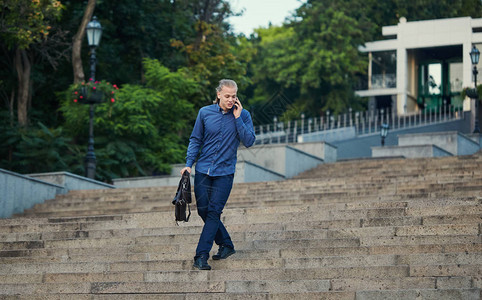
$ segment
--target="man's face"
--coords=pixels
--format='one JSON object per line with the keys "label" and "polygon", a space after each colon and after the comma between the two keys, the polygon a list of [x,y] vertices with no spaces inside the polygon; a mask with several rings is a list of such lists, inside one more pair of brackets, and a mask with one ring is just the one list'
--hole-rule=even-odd
{"label": "man's face", "polygon": [[219,106],[225,111],[227,111],[231,109],[234,105],[236,99],[237,89],[233,87],[223,86],[220,92],[217,92],[217,95],[220,100],[219,101]]}

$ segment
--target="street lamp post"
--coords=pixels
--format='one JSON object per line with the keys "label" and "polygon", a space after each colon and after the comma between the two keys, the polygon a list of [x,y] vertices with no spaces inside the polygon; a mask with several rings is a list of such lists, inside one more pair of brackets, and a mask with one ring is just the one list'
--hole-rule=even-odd
{"label": "street lamp post", "polygon": [[389,125],[385,123],[381,125],[381,129],[380,133],[381,139],[381,146],[383,147],[385,143],[385,138],[387,137],[389,129]]}
{"label": "street lamp post", "polygon": [[477,73],[478,75],[477,65],[479,61],[480,56],[480,52],[474,44],[473,47],[470,53],[470,56],[473,67],[474,85],[474,93],[472,93],[473,98],[475,101],[475,121],[474,132],[472,133],[480,133],[479,124],[479,114],[478,101],[479,103],[477,88]]}
{"label": "street lamp post", "polygon": [[[102,28],[95,15],[92,20],[88,23],[86,29],[88,44],[91,50],[90,65],[90,69],[91,73],[90,80],[95,82],[96,56],[96,48],[98,47],[102,33]],[[94,104],[90,102],[89,117],[89,133],[88,146],[87,153],[85,159],[85,176],[89,178],[93,179],[95,178],[96,162],[96,157],[94,151],[93,118],[94,120]]]}

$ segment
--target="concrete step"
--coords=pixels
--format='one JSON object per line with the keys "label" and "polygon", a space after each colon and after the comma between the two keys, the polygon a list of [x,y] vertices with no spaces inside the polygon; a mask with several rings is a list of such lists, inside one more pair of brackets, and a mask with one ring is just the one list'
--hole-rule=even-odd
{"label": "concrete step", "polygon": [[472,300],[477,300],[481,298],[480,291],[478,288],[462,288],[456,287],[451,289],[405,289],[397,290],[379,291],[375,290],[359,291],[356,292],[356,299],[359,300],[405,299],[426,299],[449,300],[459,299]]}
{"label": "concrete step", "polygon": [[[232,238],[237,241],[308,239],[325,239],[361,237],[408,237],[429,236],[478,235],[482,227],[481,223],[467,224],[448,224],[393,226],[387,225],[391,218],[381,218],[386,222],[381,226],[355,228],[359,225],[354,221],[354,228],[320,228],[313,226],[313,222],[295,223],[297,228],[291,231],[287,225],[283,227],[275,223],[264,223],[259,226],[253,224],[248,227],[240,224],[232,226],[227,225],[232,234]],[[0,250],[13,250],[47,248],[53,248],[52,244],[57,245],[62,244],[77,245],[83,248],[85,244],[95,248],[97,243],[104,245],[112,241],[123,245],[136,244],[169,244],[192,243],[197,242],[201,226],[184,227],[192,231],[189,233],[178,227],[171,227],[171,229],[130,229],[50,232],[44,233],[30,233],[22,235],[17,233],[7,234],[1,234]],[[473,221],[478,222],[481,216],[474,216]],[[370,219],[362,224],[372,223]],[[418,219],[414,219],[416,223],[422,223]],[[381,225],[379,220],[376,225]],[[397,223],[399,219],[395,219]]]}
{"label": "concrete step", "polygon": [[[453,209],[456,212],[464,211],[476,214],[480,213],[480,199],[468,198],[466,199],[458,199],[446,200],[451,202],[445,203],[440,200],[422,200],[386,202],[365,202],[363,209],[374,208],[387,209],[387,212],[394,212],[398,208],[398,212],[402,212],[405,208],[411,214],[417,213],[426,215],[431,213],[436,215],[445,214]],[[119,223],[124,223],[124,217],[120,215],[106,215],[108,216],[88,217],[70,217],[42,219],[30,219],[28,225],[22,223],[23,219],[16,219],[0,220],[0,232],[36,231],[45,230],[47,226],[52,226],[54,231],[62,230],[62,227],[67,227],[74,230],[79,230],[83,224],[88,222],[109,221],[116,221]],[[355,215],[361,213],[368,212],[368,210],[358,209],[362,206],[349,203],[314,203],[307,205],[281,205],[273,207],[269,207],[245,208],[241,210],[227,207],[225,211],[224,215],[228,216],[233,214],[242,215],[257,213],[276,214],[286,212],[298,212],[334,210],[343,211],[352,211]],[[168,219],[173,217],[173,211],[161,212],[141,214],[131,214],[136,217],[140,215],[145,216],[155,215],[159,218]],[[471,207],[463,204],[474,205],[475,209]],[[393,210],[388,210],[393,207]]]}
{"label": "concrete step", "polygon": [[[292,194],[296,195],[296,198],[285,192],[279,193],[276,197],[276,201],[282,201],[298,199],[301,197],[303,199],[332,197],[366,197],[374,194],[372,188],[364,189],[363,193],[359,192],[359,188],[351,189],[358,192],[351,192],[345,188],[340,188],[339,191],[331,189],[327,191],[316,192],[316,190],[310,189],[308,193],[306,191]],[[50,204],[38,205],[36,208],[28,212],[28,215],[34,214],[48,216],[54,213],[60,213],[70,215],[88,214],[89,204],[99,207],[98,203],[93,204],[89,202],[83,203],[60,203],[53,202]],[[152,210],[161,211],[171,210],[170,197],[164,201],[157,201],[151,205],[143,205],[143,203],[138,201],[133,201],[126,204],[102,204],[105,209],[97,209],[97,213],[116,213],[122,210],[129,212],[152,211]],[[421,195],[428,194],[427,191],[431,189],[434,194],[436,189],[428,187],[415,189],[411,188],[398,188],[398,190],[391,188],[390,195],[398,194],[400,198],[409,193],[412,197],[416,190]],[[234,204],[240,201],[243,202],[256,200],[260,200],[266,196],[273,199],[274,193],[264,194],[258,194],[253,197],[240,197],[232,196],[229,203]],[[475,189],[482,184],[482,179],[479,183],[475,183],[467,187],[460,186],[456,188],[452,187],[451,189],[459,194],[465,194]],[[439,193],[448,193],[447,185],[440,185]],[[380,196],[380,190],[375,194]]]}
{"label": "concrete step", "polygon": [[[436,278],[430,277],[426,278],[369,279],[344,279],[295,281],[289,280],[227,281],[183,282],[109,282],[45,284],[28,283],[24,284],[0,284],[0,293],[5,295],[28,294],[66,294],[108,294],[112,295],[123,294],[128,294],[132,291],[142,291],[149,294],[162,294],[167,295],[175,293],[198,293],[198,297],[205,293],[224,293],[238,295],[248,295],[252,293],[267,293],[274,294],[272,299],[277,299],[276,294],[281,297],[294,296],[298,294],[313,293],[327,292],[334,296],[342,296],[343,294],[335,294],[329,292],[330,288],[334,291],[346,291],[353,290],[356,294],[356,299],[387,299],[378,297],[385,297],[397,295],[404,299],[414,299],[409,296],[428,295],[441,297],[429,299],[479,299],[480,291],[476,288],[471,288],[467,278],[463,277],[457,278]],[[453,285],[460,285],[454,288]]]}
{"label": "concrete step", "polygon": [[0,284],[0,294],[6,295],[27,294],[106,294],[129,293],[129,291],[138,290],[147,293],[172,294],[173,293],[203,293],[207,292],[212,293],[214,292],[219,293],[225,291],[225,282],[218,282],[209,281],[205,282],[158,282],[154,283],[144,282],[122,283],[114,282],[74,283],[59,283],[39,284],[33,283],[11,284]]}
{"label": "concrete step", "polygon": [[[196,243],[182,245],[183,252],[180,245],[161,245],[157,244],[147,245],[138,245],[96,248],[58,248],[53,250],[47,249],[21,250],[1,251],[0,263],[61,262],[87,262],[91,261],[100,262],[134,261],[157,260],[190,260],[194,254]],[[465,255],[482,252],[482,244],[436,244],[406,245],[386,245],[367,247],[358,246],[311,248],[307,247],[308,243],[304,246],[294,247],[295,244],[301,245],[302,243],[293,243],[292,247],[284,249],[253,249],[253,243],[236,242],[236,259],[283,258],[297,258],[301,257],[310,258],[349,256],[389,255],[432,254],[450,254],[465,253]],[[211,254],[215,254],[217,247],[215,246]]]}
{"label": "concrete step", "polygon": [[[242,270],[275,269],[283,268],[290,269],[330,268],[334,266],[338,268],[386,267],[391,266],[411,266],[470,265],[482,266],[482,253],[428,253],[398,255],[394,254],[366,255],[366,254],[342,256],[334,256],[281,258],[257,256],[257,252],[246,252],[247,255],[233,256],[231,260],[209,261],[215,269],[224,270]],[[23,262],[4,264],[0,271],[0,275],[20,274],[77,273],[122,272],[137,272],[183,270],[192,270],[192,251],[187,259],[176,259],[146,260],[145,257],[139,256],[135,259],[131,259],[131,255],[124,256],[129,260],[122,260],[122,256],[117,259],[99,261],[95,259],[76,262],[63,262],[47,261],[39,263]],[[418,269],[419,274],[423,269]]]}
{"label": "concrete step", "polygon": [[391,237],[360,237],[360,245],[365,246],[380,246],[391,245],[389,246],[398,245],[426,245],[449,244],[477,244],[482,242],[480,235],[450,235],[446,236],[423,236]]}
{"label": "concrete step", "polygon": [[0,221],[0,299],[7,299],[183,299],[389,299],[480,299],[482,260],[482,155],[439,159],[352,161],[323,165],[292,180],[235,185],[222,217],[233,239],[238,252],[227,260],[209,261],[213,268],[210,272],[194,270],[192,266],[194,253],[202,224],[193,202],[193,214],[189,223],[176,225],[171,200],[177,187],[74,191],[37,206],[22,217]]}

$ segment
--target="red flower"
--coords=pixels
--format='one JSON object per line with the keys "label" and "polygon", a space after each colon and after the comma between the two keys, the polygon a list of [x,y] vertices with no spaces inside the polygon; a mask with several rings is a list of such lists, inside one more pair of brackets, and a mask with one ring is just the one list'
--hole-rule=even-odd
{"label": "red flower", "polygon": [[93,78],[89,78],[89,81],[93,81]]}
{"label": "red flower", "polygon": [[116,92],[112,91],[111,94],[114,94]]}
{"label": "red flower", "polygon": [[112,103],[116,101],[115,100],[114,98],[111,98],[111,101]]}
{"label": "red flower", "polygon": [[94,85],[93,89],[95,90],[96,88]]}
{"label": "red flower", "polygon": [[74,102],[77,103],[79,101],[76,99],[74,99]]}
{"label": "red flower", "polygon": [[80,99],[83,99],[83,96],[81,94]]}
{"label": "red flower", "polygon": [[76,91],[73,93],[77,95],[79,93]]}

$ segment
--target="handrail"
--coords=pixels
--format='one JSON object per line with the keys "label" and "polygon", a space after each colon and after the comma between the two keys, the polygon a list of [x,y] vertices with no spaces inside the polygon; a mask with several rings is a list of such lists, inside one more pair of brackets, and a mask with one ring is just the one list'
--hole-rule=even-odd
{"label": "handrail", "polygon": [[379,133],[382,124],[388,124],[390,130],[405,129],[463,119],[464,115],[462,108],[446,105],[417,112],[416,113],[398,116],[394,110],[384,110],[384,109],[361,112],[352,112],[336,115],[327,115],[314,118],[303,118],[286,122],[274,122],[270,124],[260,125],[254,127],[257,138],[255,144],[292,143],[298,142],[298,137],[310,133],[337,130],[344,128],[354,128],[357,136],[371,134]]}

